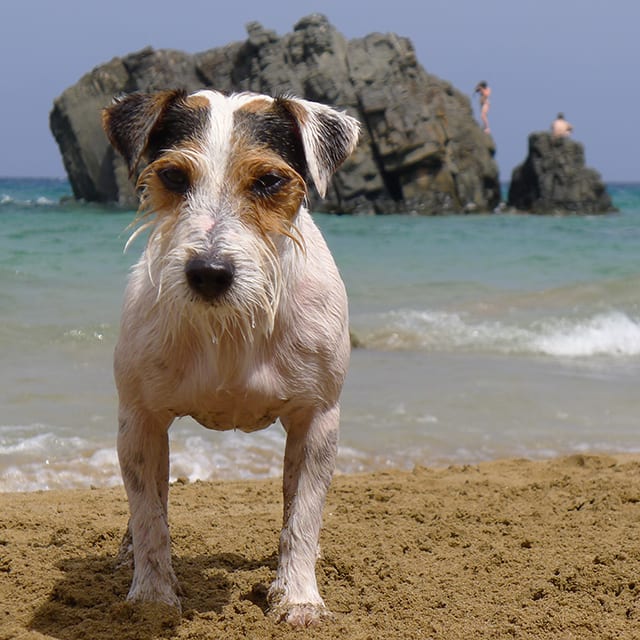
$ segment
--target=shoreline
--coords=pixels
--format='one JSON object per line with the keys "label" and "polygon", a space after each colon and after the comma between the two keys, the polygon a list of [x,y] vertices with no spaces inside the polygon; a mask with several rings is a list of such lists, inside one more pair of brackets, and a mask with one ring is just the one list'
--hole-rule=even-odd
{"label": "shoreline", "polygon": [[[307,633],[314,638],[497,638],[510,637],[538,639],[566,637],[630,639],[637,636],[640,609],[640,455],[611,456],[591,454],[539,460],[509,459],[476,464],[335,476],[326,504],[317,573],[321,593],[336,619]],[[115,555],[129,515],[123,487],[0,493],[0,638],[40,639],[183,638],[299,638],[301,633],[276,624],[265,614],[265,592],[274,574],[282,506],[279,477],[265,480],[174,483],[169,494],[174,565],[184,593],[182,621],[162,607],[130,605],[124,601],[132,574],[128,568],[115,568]]]}

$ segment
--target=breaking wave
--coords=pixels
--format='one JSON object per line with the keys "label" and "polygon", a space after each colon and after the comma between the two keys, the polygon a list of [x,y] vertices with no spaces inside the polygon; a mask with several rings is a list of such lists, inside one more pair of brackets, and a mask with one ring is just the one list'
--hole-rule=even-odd
{"label": "breaking wave", "polygon": [[355,329],[356,340],[364,347],[386,350],[467,351],[494,352],[504,354],[512,353],[545,355],[566,358],[586,358],[594,356],[630,357],[640,354],[640,320],[618,311],[596,314],[587,318],[552,318],[536,321],[526,326],[520,326],[499,321],[473,321],[462,314],[437,311],[397,310],[381,314],[374,319],[375,327],[362,330]]}

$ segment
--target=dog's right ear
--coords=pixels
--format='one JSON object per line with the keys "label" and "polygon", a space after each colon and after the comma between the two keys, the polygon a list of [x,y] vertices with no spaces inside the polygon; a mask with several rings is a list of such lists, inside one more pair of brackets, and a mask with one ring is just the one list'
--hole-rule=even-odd
{"label": "dog's right ear", "polygon": [[296,122],[301,138],[309,173],[321,197],[325,196],[331,177],[357,146],[360,132],[360,125],[358,121],[345,113],[334,109],[326,105],[292,97],[280,97],[276,99],[276,104],[286,109]]}
{"label": "dog's right ear", "polygon": [[116,98],[111,106],[104,109],[102,113],[102,125],[112,146],[122,155],[127,164],[130,176],[134,175],[144,154],[148,147],[150,136],[170,106],[180,100],[184,101],[187,93],[183,90],[169,90],[153,93],[133,93]]}

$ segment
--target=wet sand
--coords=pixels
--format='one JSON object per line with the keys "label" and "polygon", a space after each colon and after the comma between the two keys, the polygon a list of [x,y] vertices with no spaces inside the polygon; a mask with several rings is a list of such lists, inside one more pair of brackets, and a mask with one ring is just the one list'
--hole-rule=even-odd
{"label": "wet sand", "polygon": [[109,640],[167,638],[189,639],[302,638],[324,639],[433,638],[628,639],[640,637],[640,457],[573,456],[546,461],[506,460],[477,465],[335,477],[325,510],[321,557],[317,569],[320,590],[336,619],[302,633],[273,622],[266,612],[265,593],[274,573],[281,508],[279,480],[173,485],[169,497],[175,570],[183,588],[183,616],[180,621],[169,608],[133,605],[124,602],[131,576],[130,568],[116,568],[115,557],[128,516],[123,488],[0,494],[0,638],[41,638]]}

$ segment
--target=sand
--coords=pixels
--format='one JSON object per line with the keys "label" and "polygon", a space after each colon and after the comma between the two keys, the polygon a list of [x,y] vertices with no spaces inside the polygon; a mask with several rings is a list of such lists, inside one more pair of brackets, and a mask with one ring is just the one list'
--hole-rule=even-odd
{"label": "sand", "polygon": [[508,460],[470,466],[336,477],[326,505],[322,538],[323,555],[317,568],[320,590],[336,618],[316,628],[296,632],[266,615],[265,593],[274,573],[281,508],[279,480],[266,481],[174,484],[169,495],[174,564],[184,592],[182,620],[166,607],[125,603],[131,570],[115,566],[114,557],[128,517],[123,488],[0,495],[0,638],[110,639],[190,639],[301,638],[354,640],[400,638],[474,639],[483,638],[623,639],[640,638],[640,459],[576,456],[545,461]]}

